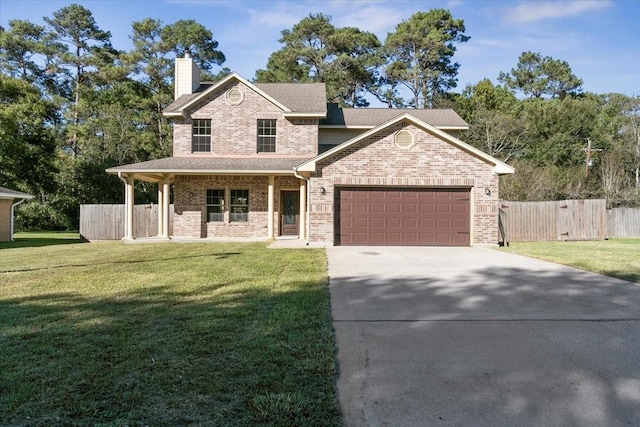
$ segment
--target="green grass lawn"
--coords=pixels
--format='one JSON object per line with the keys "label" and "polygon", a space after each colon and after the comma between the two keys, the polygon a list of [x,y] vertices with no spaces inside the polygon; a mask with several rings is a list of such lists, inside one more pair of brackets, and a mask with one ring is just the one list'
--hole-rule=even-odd
{"label": "green grass lawn", "polygon": [[[335,387],[337,376],[334,335],[331,323],[325,256],[323,250],[267,250],[265,244],[160,244],[126,245],[119,242],[77,243],[55,243],[55,236],[42,235],[29,244],[29,235],[18,235],[18,241],[0,244],[0,426],[90,425],[99,426],[158,426],[341,425],[341,418]],[[62,240],[78,238],[72,236],[58,236]]]}
{"label": "green grass lawn", "polygon": [[613,239],[604,241],[540,242],[516,242],[500,249],[506,251],[550,261],[606,275],[640,283],[640,239]]}

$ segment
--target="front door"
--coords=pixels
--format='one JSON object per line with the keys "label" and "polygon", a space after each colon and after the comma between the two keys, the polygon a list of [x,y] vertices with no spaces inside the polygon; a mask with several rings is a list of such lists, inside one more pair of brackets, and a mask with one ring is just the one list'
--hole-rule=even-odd
{"label": "front door", "polygon": [[281,216],[280,221],[281,235],[299,235],[299,192],[295,191],[283,191],[281,194]]}

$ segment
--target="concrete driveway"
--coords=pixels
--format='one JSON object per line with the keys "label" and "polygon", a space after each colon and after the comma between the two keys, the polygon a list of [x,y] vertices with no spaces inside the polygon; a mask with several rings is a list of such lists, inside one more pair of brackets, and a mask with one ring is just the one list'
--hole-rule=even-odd
{"label": "concrete driveway", "polygon": [[347,426],[623,426],[640,425],[640,285],[486,248],[328,247],[332,312],[337,339],[340,370],[338,390]]}

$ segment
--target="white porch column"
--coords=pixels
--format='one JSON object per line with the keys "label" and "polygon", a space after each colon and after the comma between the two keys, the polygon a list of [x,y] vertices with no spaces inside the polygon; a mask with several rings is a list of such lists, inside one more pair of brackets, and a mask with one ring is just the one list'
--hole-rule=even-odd
{"label": "white porch column", "polygon": [[163,186],[161,182],[158,182],[158,203],[157,201],[158,209],[158,221],[157,225],[158,231],[157,236],[160,237],[162,236],[163,226]]}
{"label": "white porch column", "polygon": [[163,181],[163,197],[162,212],[163,210],[162,219],[162,237],[169,238],[169,211],[170,199],[169,180],[169,176],[164,176]]}
{"label": "white porch column", "polygon": [[299,239],[303,240],[306,239],[306,208],[307,202],[306,198],[307,194],[306,188],[307,184],[307,181],[303,179],[300,179],[300,194],[299,198],[300,202],[299,213]]}
{"label": "white porch column", "polygon": [[274,239],[274,176],[269,174],[268,179],[268,216],[267,229],[268,239]]}
{"label": "white porch column", "polygon": [[127,176],[126,179],[125,205],[126,213],[125,239],[130,240],[134,239],[133,231],[134,217],[134,180],[132,176]]}

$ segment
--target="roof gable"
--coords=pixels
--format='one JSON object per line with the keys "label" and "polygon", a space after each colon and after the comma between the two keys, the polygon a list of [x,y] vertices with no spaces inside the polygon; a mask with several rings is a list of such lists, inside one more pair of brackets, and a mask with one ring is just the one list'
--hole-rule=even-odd
{"label": "roof gable", "polygon": [[164,116],[182,116],[186,110],[204,99],[213,92],[233,81],[239,82],[246,86],[280,109],[286,117],[315,117],[322,118],[326,116],[325,84],[315,83],[308,84],[288,83],[251,83],[236,73],[232,73],[216,83],[204,83],[192,94],[183,95],[167,106],[163,112]]}
{"label": "roof gable", "polygon": [[376,127],[317,156],[302,163],[295,168],[297,172],[315,172],[317,162],[329,157],[377,133],[402,121],[407,121],[418,127],[435,135],[441,139],[489,164],[493,165],[493,172],[500,175],[514,173],[514,168],[499,160],[441,130],[434,126],[408,113],[404,113]]}

